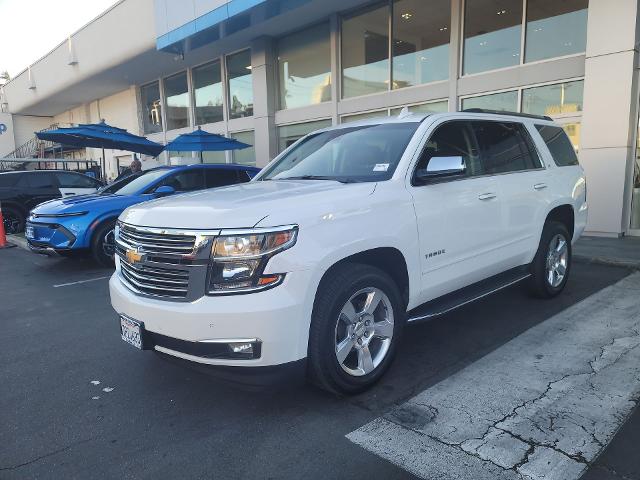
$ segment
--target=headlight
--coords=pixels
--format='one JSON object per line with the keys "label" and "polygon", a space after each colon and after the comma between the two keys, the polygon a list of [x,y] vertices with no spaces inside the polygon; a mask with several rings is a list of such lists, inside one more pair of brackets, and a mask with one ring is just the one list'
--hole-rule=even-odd
{"label": "headlight", "polygon": [[263,290],[280,284],[284,278],[284,274],[263,275],[264,270],[269,259],[276,254],[293,246],[296,242],[298,229],[296,225],[286,227],[261,230],[230,232],[216,238],[213,245],[211,254],[212,260],[209,272],[207,290],[209,294],[220,294]]}

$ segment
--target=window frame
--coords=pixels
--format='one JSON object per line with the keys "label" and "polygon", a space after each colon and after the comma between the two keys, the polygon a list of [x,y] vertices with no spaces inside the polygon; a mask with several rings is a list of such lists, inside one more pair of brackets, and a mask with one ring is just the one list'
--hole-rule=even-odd
{"label": "window frame", "polygon": [[[518,174],[535,171],[546,170],[546,165],[535,141],[531,133],[528,123],[507,120],[491,119],[463,118],[457,118],[453,119],[448,119],[433,126],[425,140],[422,144],[411,168],[410,185],[417,188],[422,187],[427,187],[431,185],[458,181],[471,180],[479,178],[494,177],[505,175]],[[507,123],[521,125],[528,142],[525,142],[534,160],[537,158],[538,163],[538,167],[528,169],[494,173],[484,173],[477,175],[471,175],[444,177],[425,183],[415,182],[416,174],[421,157],[429,142],[438,129],[445,124],[462,122],[468,124],[472,131],[479,151],[480,162],[484,169],[484,154],[472,125],[473,122],[486,122]]]}

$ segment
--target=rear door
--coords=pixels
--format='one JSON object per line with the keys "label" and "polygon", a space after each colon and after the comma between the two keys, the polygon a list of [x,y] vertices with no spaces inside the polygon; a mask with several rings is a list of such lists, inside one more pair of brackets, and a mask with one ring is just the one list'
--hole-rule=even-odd
{"label": "rear door", "polygon": [[420,243],[423,287],[423,302],[479,281],[500,271],[498,246],[502,233],[501,203],[495,178],[484,174],[474,130],[466,119],[446,122],[437,126],[426,143],[412,174],[418,169],[426,168],[431,159],[438,157],[463,157],[466,169],[465,175],[439,179],[422,185],[412,178],[410,190],[413,197]]}
{"label": "rear door", "polygon": [[550,187],[545,169],[527,129],[522,123],[516,122],[487,120],[471,122],[479,144],[485,173],[494,176],[502,205],[502,234],[497,243],[502,260],[507,268],[523,265],[531,261],[539,243],[539,234],[548,208]]}
{"label": "rear door", "polygon": [[100,185],[97,181],[87,176],[80,174],[68,172],[55,172],[54,174],[57,178],[61,195],[64,197],[81,195],[95,193]]}
{"label": "rear door", "polygon": [[27,209],[30,210],[39,204],[49,200],[61,197],[57,181],[51,172],[43,171],[29,172],[22,175],[16,186],[19,191],[18,196]]}

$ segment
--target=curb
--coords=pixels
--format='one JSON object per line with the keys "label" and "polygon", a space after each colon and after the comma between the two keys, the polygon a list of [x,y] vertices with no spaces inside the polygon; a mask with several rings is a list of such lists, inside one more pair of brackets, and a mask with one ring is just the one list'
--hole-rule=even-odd
{"label": "curb", "polygon": [[25,250],[30,251],[29,246],[28,248],[27,240],[23,237],[17,235],[9,234],[7,235],[6,235],[8,243],[21,248]]}
{"label": "curb", "polygon": [[640,261],[629,260],[612,258],[608,257],[596,257],[574,253],[573,258],[577,261],[584,263],[589,263],[602,265],[622,267],[636,270],[640,270]]}

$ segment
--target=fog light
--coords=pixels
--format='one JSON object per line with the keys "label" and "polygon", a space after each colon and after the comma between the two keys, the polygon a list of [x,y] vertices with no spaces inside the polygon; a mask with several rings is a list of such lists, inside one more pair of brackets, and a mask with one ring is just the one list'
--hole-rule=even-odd
{"label": "fog light", "polygon": [[251,355],[253,355],[254,351],[253,350],[253,344],[251,343],[230,343],[229,346],[230,347],[232,352],[236,354]]}

